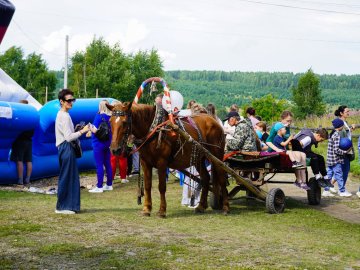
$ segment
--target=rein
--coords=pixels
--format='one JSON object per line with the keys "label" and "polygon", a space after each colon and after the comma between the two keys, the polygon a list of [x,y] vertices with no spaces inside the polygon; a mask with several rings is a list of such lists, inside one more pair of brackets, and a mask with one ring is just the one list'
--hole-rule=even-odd
{"label": "rein", "polygon": [[166,121],[161,123],[152,129],[152,131],[146,136],[144,140],[139,147],[135,147],[137,148],[135,149],[128,154],[130,155],[140,150],[140,148],[142,148],[146,143],[157,131],[157,130],[163,126],[167,125],[167,123],[171,120],[166,120]]}

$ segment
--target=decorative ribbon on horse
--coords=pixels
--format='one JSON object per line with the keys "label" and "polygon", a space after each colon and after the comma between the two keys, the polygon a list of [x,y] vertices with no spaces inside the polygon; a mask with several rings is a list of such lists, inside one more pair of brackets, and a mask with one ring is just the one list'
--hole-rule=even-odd
{"label": "decorative ribbon on horse", "polygon": [[154,83],[152,82],[157,82],[161,83],[164,89],[164,95],[166,106],[166,111],[168,111],[169,115],[169,120],[174,124],[173,113],[171,106],[170,92],[168,87],[167,84],[163,78],[157,77],[152,77],[142,82],[142,83],[138,90],[134,99],[133,102],[137,104],[146,86],[149,82]]}

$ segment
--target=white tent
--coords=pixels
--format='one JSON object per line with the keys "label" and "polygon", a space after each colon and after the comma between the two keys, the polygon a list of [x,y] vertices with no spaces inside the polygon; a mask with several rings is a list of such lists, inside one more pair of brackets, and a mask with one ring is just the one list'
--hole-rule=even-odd
{"label": "white tent", "polygon": [[14,102],[18,102],[21,100],[26,100],[28,101],[30,105],[34,106],[37,110],[40,110],[42,106],[39,102],[35,99],[24,89],[7,74],[0,68],[0,101]]}

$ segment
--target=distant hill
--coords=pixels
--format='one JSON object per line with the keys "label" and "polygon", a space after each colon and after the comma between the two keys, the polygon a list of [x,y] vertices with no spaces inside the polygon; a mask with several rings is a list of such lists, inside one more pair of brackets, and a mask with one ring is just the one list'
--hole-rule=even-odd
{"label": "distant hill", "polygon": [[[197,71],[175,70],[166,72],[165,78],[171,89],[180,91],[183,95],[186,102],[192,98],[205,105],[210,102],[214,103],[218,107],[225,107],[235,103],[239,105],[249,104],[251,99],[258,98],[271,93],[277,98],[291,100],[291,88],[297,85],[299,78],[302,74],[297,73],[279,72],[272,73],[268,72],[235,72],[213,71]],[[360,108],[360,75],[318,75],[320,79],[322,93],[324,100],[327,104],[334,105],[344,104],[356,109]]]}

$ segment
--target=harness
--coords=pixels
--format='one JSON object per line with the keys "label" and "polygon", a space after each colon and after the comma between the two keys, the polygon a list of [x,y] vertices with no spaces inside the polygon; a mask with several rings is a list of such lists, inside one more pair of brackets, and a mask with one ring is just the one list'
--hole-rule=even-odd
{"label": "harness", "polygon": [[112,116],[118,117],[122,116],[126,116],[127,128],[125,133],[121,141],[119,142],[118,149],[122,149],[122,152],[124,152],[126,148],[128,139],[130,134],[132,133],[132,115],[131,111],[127,112],[117,110],[112,112]]}

